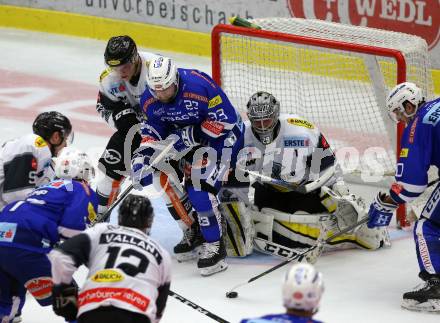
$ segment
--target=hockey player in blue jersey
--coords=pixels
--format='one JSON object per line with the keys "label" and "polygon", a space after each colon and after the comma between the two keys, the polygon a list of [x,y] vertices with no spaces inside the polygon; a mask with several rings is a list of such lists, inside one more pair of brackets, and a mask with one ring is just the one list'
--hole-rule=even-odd
{"label": "hockey player in blue jersey", "polygon": [[[397,85],[389,94],[386,102],[389,115],[396,122],[400,121],[405,123],[406,127],[402,135],[400,157],[397,164],[396,181],[392,186],[388,194],[379,192],[370,207],[368,227],[387,226],[390,222],[394,212],[398,205],[410,202],[422,194],[427,187],[428,181],[428,168],[433,165],[440,169],[440,97],[427,103],[422,95],[422,90],[412,83],[406,82]],[[419,277],[425,282],[422,287],[403,295],[402,307],[412,310],[440,312],[440,207],[438,203],[440,194],[440,183],[432,193],[414,227],[414,237],[416,245],[417,256],[420,269]]]}
{"label": "hockey player in blue jersey", "polygon": [[314,320],[312,317],[317,312],[322,294],[324,290],[324,285],[321,274],[311,264],[303,263],[299,263],[292,266],[286,274],[282,288],[283,304],[286,309],[286,313],[280,314],[267,315],[257,318],[241,320],[241,323],[261,323],[272,322],[295,323],[321,323],[321,321]]}
{"label": "hockey player in blue jersey", "polygon": [[55,174],[59,179],[53,181],[48,184],[36,188],[26,199],[8,204],[0,214],[0,322],[5,323],[11,322],[16,314],[24,305],[26,291],[33,295],[40,305],[47,306],[52,304],[51,293],[52,286],[50,261],[46,255],[60,240],[70,238],[86,229],[86,224],[94,219],[98,201],[95,193],[90,187],[88,183],[94,172],[93,167],[86,154],[73,149],[64,148],[56,160],[55,167]]}
{"label": "hockey player in blue jersey", "polygon": [[167,140],[174,142],[175,154],[174,159],[184,157],[185,187],[193,207],[197,213],[198,221],[204,240],[197,265],[202,275],[206,276],[226,269],[227,265],[224,259],[226,255],[221,229],[221,217],[218,205],[217,194],[224,178],[233,164],[238,148],[237,140],[242,135],[243,127],[240,116],[220,87],[205,73],[192,69],[178,69],[171,59],[164,57],[158,57],[150,63],[147,78],[148,89],[144,93],[141,99],[141,106],[146,116],[146,123],[143,130],[143,137],[140,151],[132,161],[132,176],[134,185],[139,187],[151,183],[151,171],[147,171],[144,167],[154,161],[154,149],[144,146],[154,141]]}

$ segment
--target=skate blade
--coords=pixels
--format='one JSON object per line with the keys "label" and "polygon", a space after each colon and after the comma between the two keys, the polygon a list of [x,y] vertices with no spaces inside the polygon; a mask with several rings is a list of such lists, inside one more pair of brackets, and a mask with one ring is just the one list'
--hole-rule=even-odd
{"label": "skate blade", "polygon": [[440,299],[431,299],[426,302],[421,303],[415,300],[410,300],[406,299],[402,301],[401,306],[402,308],[413,311],[428,312],[440,312]]}
{"label": "skate blade", "polygon": [[223,259],[216,264],[212,266],[203,268],[199,268],[200,273],[201,275],[206,277],[225,270],[228,268],[228,265]]}
{"label": "skate blade", "polygon": [[175,253],[176,260],[180,263],[190,261],[198,258],[198,254],[197,252],[191,251],[191,252],[176,254]]}

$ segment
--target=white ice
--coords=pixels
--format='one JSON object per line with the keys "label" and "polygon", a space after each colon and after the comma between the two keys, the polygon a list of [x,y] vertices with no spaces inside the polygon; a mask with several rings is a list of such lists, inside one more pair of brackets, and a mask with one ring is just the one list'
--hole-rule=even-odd
{"label": "white ice", "polygon": [[[324,275],[326,289],[316,318],[325,322],[344,323],[372,323],[387,322],[410,323],[419,322],[430,323],[439,322],[439,315],[411,312],[399,308],[403,293],[411,289],[420,282],[417,276],[418,270],[414,245],[411,233],[392,229],[393,248],[374,252],[355,250],[330,253],[319,259],[317,267]],[[255,254],[245,259],[228,259],[229,267],[227,271],[204,279],[197,273],[195,262],[182,264],[173,261],[173,271],[172,290],[230,322],[238,322],[241,318],[259,316],[264,314],[282,312],[280,285],[287,266],[239,289],[239,297],[235,299],[225,299],[226,290],[278,264],[280,260],[270,256]],[[103,57],[105,42],[71,37],[66,37],[9,29],[0,29],[0,69],[25,73],[30,76],[42,76],[65,81],[75,81],[91,88],[93,94],[81,99],[95,101],[97,81],[104,66]],[[156,217],[152,235],[171,251],[173,245],[179,241],[181,234],[159,197],[153,200],[156,211]],[[213,322],[210,318],[179,302],[170,297],[162,322]],[[50,307],[41,308],[32,297],[28,296],[23,315],[24,323],[64,322],[54,315]],[[0,116],[1,141],[27,133],[31,130],[30,122],[19,121],[15,116]],[[91,135],[77,130],[75,137],[76,146],[91,153],[96,160],[108,140],[102,135]],[[210,73],[210,59],[173,53],[163,53],[175,58],[179,66],[197,68]],[[351,191],[363,195],[369,203],[377,191],[377,187],[355,185]],[[1,86],[0,91],[0,111],[11,106],[11,99]],[[91,103],[84,115],[92,119],[97,117]],[[0,84],[14,83],[3,75]],[[23,109],[23,113],[35,116],[37,112]],[[86,271],[82,270],[77,277],[83,278]],[[19,83],[12,85],[20,87]]]}

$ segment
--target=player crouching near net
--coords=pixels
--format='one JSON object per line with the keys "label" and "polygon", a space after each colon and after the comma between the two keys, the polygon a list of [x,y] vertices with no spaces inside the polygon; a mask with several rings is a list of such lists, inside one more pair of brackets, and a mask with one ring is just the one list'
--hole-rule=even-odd
{"label": "player crouching near net", "polygon": [[[280,103],[272,94],[261,91],[252,95],[247,104],[247,113],[249,120],[245,124],[244,147],[239,155],[235,175],[239,182],[246,181],[247,174],[256,179],[253,206],[247,208],[255,225],[255,235],[254,244],[257,250],[288,258],[316,244],[318,240],[324,240],[343,229],[354,224],[365,215],[363,202],[350,194],[348,188],[343,181],[340,169],[336,164],[336,158],[327,141],[316,126],[296,115],[288,115],[280,116]],[[377,249],[384,245],[389,245],[389,237],[386,229],[369,229],[365,224],[331,241],[325,248],[330,250],[354,247],[371,250]],[[307,261],[314,262],[322,250],[317,247],[313,252],[307,253]],[[224,213],[229,224],[234,222],[228,211]],[[230,187],[231,196],[241,190]],[[227,243],[228,248],[233,248],[232,243]]]}
{"label": "player crouching near net", "polygon": [[323,323],[312,318],[318,310],[321,297],[324,291],[324,285],[321,273],[316,270],[312,265],[304,263],[300,263],[292,266],[286,274],[282,288],[282,292],[283,304],[286,309],[286,313],[280,314],[265,315],[259,318],[247,319],[242,320],[241,323],[256,323],[273,322],[296,323]]}
{"label": "player crouching near net", "polygon": [[[139,323],[148,323],[159,322],[165,308],[170,287],[171,273],[171,260],[168,252],[149,236],[154,217],[153,208],[148,198],[137,195],[129,195],[123,201],[119,209],[118,221],[119,225],[113,225],[106,223],[101,223],[66,241],[48,255],[51,261],[54,285],[53,289],[54,301],[53,306],[55,313],[69,320],[75,320],[78,316],[78,323],[120,323],[124,322]],[[81,290],[73,283],[72,274],[83,264],[89,268],[88,276]]]}
{"label": "player crouching near net", "polygon": [[[406,126],[401,139],[401,151],[397,166],[395,181],[388,193],[379,192],[375,199],[370,206],[368,227],[388,227],[395,209],[401,204],[411,202],[423,193],[427,187],[428,181],[428,169],[432,165],[440,169],[440,127],[438,122],[440,117],[440,98],[426,102],[421,90],[414,83],[406,82],[398,85],[391,90],[386,101],[388,112],[391,118],[397,122],[403,122]],[[432,193],[414,226],[414,237],[420,271],[419,276],[425,283],[414,291],[408,292],[403,295],[402,307],[411,310],[421,311],[440,312],[440,208],[438,203],[439,199],[440,184],[438,184]]]}

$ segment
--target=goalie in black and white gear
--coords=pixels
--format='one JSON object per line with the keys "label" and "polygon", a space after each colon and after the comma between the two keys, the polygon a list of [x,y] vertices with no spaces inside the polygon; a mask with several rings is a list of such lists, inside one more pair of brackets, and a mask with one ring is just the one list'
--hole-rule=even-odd
{"label": "goalie in black and white gear", "polygon": [[[151,228],[154,216],[153,209],[148,198],[137,195],[128,195],[122,203],[119,210],[119,226],[101,223],[68,240],[48,254],[51,261],[54,286],[53,291],[53,306],[55,313],[69,320],[74,320],[78,317],[77,323],[104,322],[108,323],[131,322],[148,323],[159,322],[164,311],[170,287],[170,275],[171,259],[167,251],[148,235]],[[85,264],[89,269],[88,275],[83,287],[79,290],[73,282],[72,276],[79,266]]]}
{"label": "goalie in black and white gear", "polygon": [[[326,239],[340,230],[357,222],[365,213],[363,201],[350,194],[342,178],[342,172],[336,162],[335,156],[324,136],[314,124],[296,115],[280,115],[280,103],[272,94],[261,91],[251,96],[247,105],[247,112],[249,119],[246,125],[243,147],[235,175],[242,182],[248,175],[255,180],[253,206],[247,207],[255,225],[255,235],[254,244],[257,249],[289,258],[296,252],[316,244],[318,239]],[[386,229],[372,230],[363,225],[351,232],[343,235],[328,244],[327,249],[334,249],[356,247],[373,250],[390,243]],[[316,255],[308,260],[313,262]]]}

